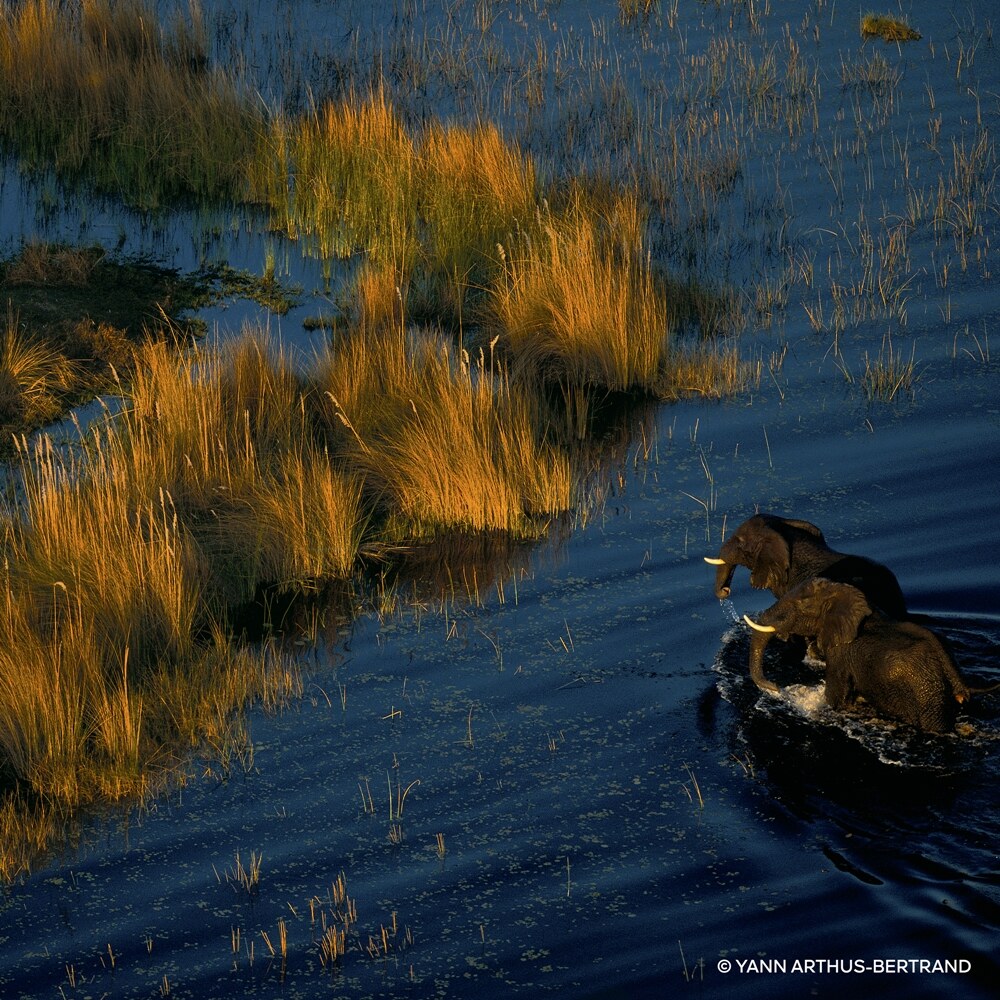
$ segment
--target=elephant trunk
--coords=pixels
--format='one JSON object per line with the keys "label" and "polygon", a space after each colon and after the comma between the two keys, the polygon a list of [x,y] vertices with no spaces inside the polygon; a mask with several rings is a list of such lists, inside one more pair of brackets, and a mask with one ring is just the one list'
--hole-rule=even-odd
{"label": "elephant trunk", "polygon": [[720,600],[727,598],[731,592],[731,581],[736,568],[736,564],[730,564],[721,558],[704,557],[705,562],[716,567],[715,590],[716,597]]}
{"label": "elephant trunk", "polygon": [[766,678],[763,671],[763,662],[764,652],[771,638],[777,630],[772,626],[760,625],[752,621],[748,616],[744,615],[744,620],[753,630],[750,649],[750,675],[757,686],[768,693],[776,695],[780,694],[780,689],[777,685]]}

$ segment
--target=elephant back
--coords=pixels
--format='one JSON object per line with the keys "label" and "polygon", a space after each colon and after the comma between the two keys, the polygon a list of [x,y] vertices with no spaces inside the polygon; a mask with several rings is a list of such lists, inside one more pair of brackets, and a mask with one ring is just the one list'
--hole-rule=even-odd
{"label": "elephant back", "polygon": [[897,579],[890,569],[875,561],[858,555],[842,555],[824,568],[818,575],[833,582],[849,584],[861,591],[872,608],[880,611],[890,618],[901,621],[908,616],[905,600]]}

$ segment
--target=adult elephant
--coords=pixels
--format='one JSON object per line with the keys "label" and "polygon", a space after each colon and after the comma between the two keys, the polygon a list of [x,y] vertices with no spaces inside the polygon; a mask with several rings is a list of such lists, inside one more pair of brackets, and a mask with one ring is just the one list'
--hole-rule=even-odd
{"label": "adult elephant", "polygon": [[844,709],[862,697],[878,714],[932,732],[953,731],[958,707],[971,693],[943,642],[931,630],[910,622],[894,621],[871,607],[862,592],[853,586],[816,577],[790,590],[755,621],[744,615],[745,620],[753,629],[750,652],[750,675],[759,687],[773,694],[781,690],[764,676],[763,659],[766,646],[773,636],[786,640],[796,635],[813,641],[826,664],[825,700],[835,709]]}
{"label": "adult elephant", "polygon": [[811,522],[759,513],[742,523],[723,544],[717,558],[705,557],[705,561],[716,566],[715,593],[720,600],[730,595],[733,575],[738,566],[749,567],[751,586],[769,590],[778,598],[814,576],[850,585],[860,590],[870,604],[893,618],[902,619],[907,617],[906,603],[895,575],[886,566],[865,557],[838,552],[828,546],[821,530]]}

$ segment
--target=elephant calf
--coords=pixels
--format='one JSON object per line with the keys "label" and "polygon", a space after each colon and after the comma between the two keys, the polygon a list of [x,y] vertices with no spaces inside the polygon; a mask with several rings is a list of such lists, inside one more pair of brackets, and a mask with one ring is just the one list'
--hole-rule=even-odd
{"label": "elephant calf", "polygon": [[707,562],[716,566],[715,594],[720,600],[729,596],[733,574],[738,566],[749,567],[751,586],[760,589],[769,589],[778,598],[814,576],[852,585],[862,591],[870,605],[897,619],[905,619],[907,615],[905,600],[895,575],[886,566],[864,557],[839,552],[828,547],[821,529],[807,521],[759,514],[743,522],[723,544],[717,558],[705,557]]}
{"label": "elephant calf", "polygon": [[785,640],[796,635],[815,641],[816,649],[826,661],[826,701],[834,708],[841,709],[862,698],[879,714],[931,732],[953,731],[958,707],[971,693],[948,651],[934,632],[912,623],[895,621],[873,609],[857,587],[817,577],[788,591],[755,622],[744,618],[755,631],[751,641],[750,674],[759,687],[774,694],[780,689],[763,676],[763,652],[773,635]]}

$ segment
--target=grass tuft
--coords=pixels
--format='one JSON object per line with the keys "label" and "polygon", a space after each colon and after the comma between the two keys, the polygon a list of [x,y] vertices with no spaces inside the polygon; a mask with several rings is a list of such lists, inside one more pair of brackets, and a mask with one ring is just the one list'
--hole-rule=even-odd
{"label": "grass tuft", "polygon": [[386,514],[394,533],[418,537],[450,530],[509,532],[517,537],[539,537],[550,518],[571,508],[571,476],[567,458],[539,437],[537,404],[530,395],[511,383],[502,369],[483,356],[474,361],[435,334],[389,330],[367,338],[356,337],[335,346],[317,362],[313,396],[336,449],[353,466],[363,471],[367,492]]}
{"label": "grass tuft", "polygon": [[543,212],[535,233],[523,233],[507,247],[498,248],[504,270],[489,294],[488,323],[501,335],[518,368],[540,373],[545,381],[578,386],[598,386],[614,391],[655,391],[671,341],[667,302],[642,245],[643,210],[633,196],[616,196],[601,214],[587,210],[582,201],[574,199],[563,213]]}
{"label": "grass tuft", "polygon": [[867,13],[861,18],[861,34],[864,39],[879,38],[887,42],[897,42],[919,40],[922,36],[903,19],[892,16]]}

